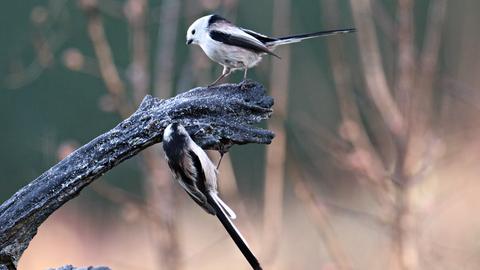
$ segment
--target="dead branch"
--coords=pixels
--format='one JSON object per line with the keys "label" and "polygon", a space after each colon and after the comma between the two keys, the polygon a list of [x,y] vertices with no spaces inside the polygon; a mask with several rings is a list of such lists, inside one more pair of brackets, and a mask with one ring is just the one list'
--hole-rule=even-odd
{"label": "dead branch", "polygon": [[233,144],[261,143],[269,144],[275,135],[270,131],[250,126],[269,117],[272,112],[273,99],[265,95],[265,89],[258,83],[249,81],[241,84],[226,84],[211,88],[196,88],[166,100],[160,100],[151,96],[146,96],[137,111],[114,128],[89,142],[21,189],[0,206],[0,269],[14,269],[23,253],[36,233],[38,228],[51,214],[65,203],[77,196],[84,187],[123,161],[135,155],[149,146],[161,142],[164,128],[172,121],[178,121],[185,126],[197,144],[206,149],[214,149],[226,152]]}
{"label": "dead branch", "polygon": [[110,268],[101,266],[99,267],[91,267],[93,266],[77,268],[71,265],[66,265],[56,269],[47,269],[50,270],[110,270]]}

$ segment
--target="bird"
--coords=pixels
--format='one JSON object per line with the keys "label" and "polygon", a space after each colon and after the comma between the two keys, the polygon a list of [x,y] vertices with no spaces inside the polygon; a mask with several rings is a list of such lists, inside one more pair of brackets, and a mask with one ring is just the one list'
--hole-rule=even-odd
{"label": "bird", "polygon": [[216,167],[209,158],[206,153],[199,145],[195,143],[186,130],[184,126],[176,122],[172,122],[166,127],[163,134],[163,147],[168,165],[179,184],[198,205],[209,214],[216,216],[222,224],[244,256],[254,270],[261,270],[262,268],[259,262],[249,247],[246,241],[232,221],[236,218],[236,214],[218,195],[218,189],[217,171]]}
{"label": "bird", "polygon": [[187,31],[186,40],[187,45],[194,44],[199,45],[209,58],[223,66],[222,75],[208,86],[215,86],[219,81],[228,76],[235,70],[244,70],[244,81],[246,80],[248,69],[257,65],[262,59],[263,55],[270,55],[279,59],[281,58],[272,51],[278,46],[299,42],[306,39],[337,34],[356,32],[356,28],[349,28],[308,33],[275,38],[247,29],[239,27],[217,14],[211,14],[200,18],[193,22]]}

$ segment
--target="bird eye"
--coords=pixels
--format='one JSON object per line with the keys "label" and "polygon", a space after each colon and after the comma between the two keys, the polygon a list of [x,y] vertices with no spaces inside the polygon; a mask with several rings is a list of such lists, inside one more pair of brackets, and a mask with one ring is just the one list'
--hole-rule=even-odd
{"label": "bird eye", "polygon": [[194,35],[196,31],[194,28],[191,32],[192,34],[193,35]]}

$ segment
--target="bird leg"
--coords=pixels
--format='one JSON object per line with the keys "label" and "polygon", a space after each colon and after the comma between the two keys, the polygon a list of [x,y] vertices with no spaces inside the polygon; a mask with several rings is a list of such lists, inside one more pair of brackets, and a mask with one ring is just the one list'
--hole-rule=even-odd
{"label": "bird leg", "polygon": [[248,69],[246,66],[244,69],[244,77],[242,82],[241,83],[241,89],[244,90],[245,90],[245,85],[247,78],[247,73]]}
{"label": "bird leg", "polygon": [[229,75],[230,75],[231,71],[232,70],[228,67],[224,66],[224,68],[221,76],[218,78],[213,82],[206,87],[210,87],[214,86],[221,80]]}
{"label": "bird leg", "polygon": [[221,155],[216,168],[218,170],[222,160],[224,156],[225,152],[221,151],[220,150],[220,155]]}

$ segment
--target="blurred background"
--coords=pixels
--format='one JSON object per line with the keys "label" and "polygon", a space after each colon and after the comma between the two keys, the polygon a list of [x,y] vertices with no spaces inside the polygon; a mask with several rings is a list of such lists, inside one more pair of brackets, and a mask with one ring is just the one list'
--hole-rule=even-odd
{"label": "blurred background", "polygon": [[[316,39],[278,49],[281,60],[268,57],[257,67],[249,71],[249,77],[264,84],[275,100],[274,116],[262,125],[275,131],[277,136],[271,145],[234,146],[223,161],[220,170],[221,195],[238,213],[237,224],[266,269],[480,269],[480,216],[469,210],[480,204],[479,159],[480,68],[479,1],[415,0],[318,0],[314,1],[160,0],[4,1],[0,10],[0,201],[5,201],[19,189],[80,146],[113,127],[132,112],[147,93],[164,99],[194,87],[207,85],[221,73],[221,67],[211,62],[199,48],[185,46],[185,30],[198,17],[215,12],[246,28],[277,36],[338,28],[357,27],[358,33]],[[156,145],[116,167],[51,216],[41,227],[20,261],[19,269],[43,269],[69,264],[78,266],[105,265],[115,269],[248,269],[248,265],[216,219],[204,213],[171,178],[163,160],[162,146]],[[228,78],[229,82],[239,82],[243,75],[239,72]],[[211,153],[215,162],[220,155]]]}

